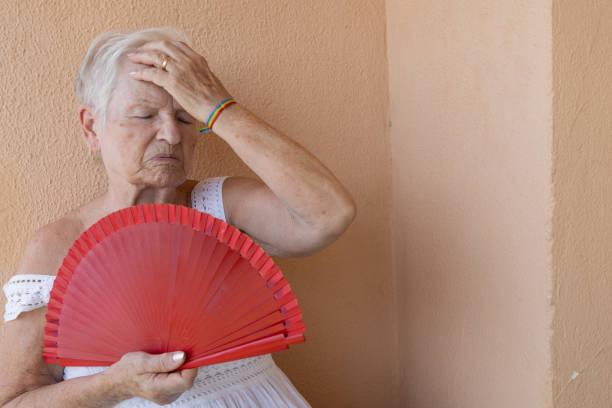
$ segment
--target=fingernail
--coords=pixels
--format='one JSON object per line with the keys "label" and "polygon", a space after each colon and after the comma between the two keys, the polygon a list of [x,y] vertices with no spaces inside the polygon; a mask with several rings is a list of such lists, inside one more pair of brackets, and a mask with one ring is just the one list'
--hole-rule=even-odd
{"label": "fingernail", "polygon": [[128,73],[130,74],[128,75],[132,75],[133,76],[137,74],[137,71],[133,71]]}
{"label": "fingernail", "polygon": [[126,55],[128,56],[132,56],[136,54],[133,52],[131,52]]}
{"label": "fingernail", "polygon": [[181,360],[184,356],[184,352],[180,351],[173,354],[172,358],[174,361],[178,361]]}

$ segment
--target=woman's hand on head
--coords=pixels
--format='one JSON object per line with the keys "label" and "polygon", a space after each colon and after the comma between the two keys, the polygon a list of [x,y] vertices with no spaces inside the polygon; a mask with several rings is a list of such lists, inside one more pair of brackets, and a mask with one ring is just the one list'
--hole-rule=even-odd
{"label": "woman's hand on head", "polygon": [[102,372],[116,388],[117,392],[134,397],[141,397],[161,405],[168,404],[179,398],[181,394],[192,386],[197,373],[197,368],[174,371],[184,363],[185,357],[184,353],[177,361],[173,359],[174,352],[159,354],[151,354],[144,352],[132,352],[124,354],[121,359],[109,367],[106,371]]}
{"label": "woman's hand on head", "polygon": [[[223,100],[232,97],[220,81],[211,71],[205,58],[196,52],[183,42],[162,40],[149,42],[141,46],[133,53],[128,54],[129,61],[147,66],[130,73],[133,79],[151,82],[163,88],[193,117],[205,123],[212,110]],[[164,71],[161,67],[165,56],[170,57]]]}

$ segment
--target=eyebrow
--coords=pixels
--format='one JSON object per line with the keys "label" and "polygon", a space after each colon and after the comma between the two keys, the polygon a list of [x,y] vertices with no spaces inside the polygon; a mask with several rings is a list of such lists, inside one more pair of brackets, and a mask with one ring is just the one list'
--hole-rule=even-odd
{"label": "eyebrow", "polygon": [[132,108],[138,105],[143,105],[141,104],[152,106],[150,105],[155,105],[155,102],[147,99],[145,99],[139,98],[141,99],[136,99],[134,102],[127,106],[127,110],[128,109]]}
{"label": "eyebrow", "polygon": [[[146,105],[150,107],[153,106],[157,107],[155,102],[148,99],[140,98],[139,98],[125,108],[126,110],[130,110],[140,105]],[[178,111],[176,112],[181,112],[188,113],[187,111],[182,108],[180,108],[176,110]]]}

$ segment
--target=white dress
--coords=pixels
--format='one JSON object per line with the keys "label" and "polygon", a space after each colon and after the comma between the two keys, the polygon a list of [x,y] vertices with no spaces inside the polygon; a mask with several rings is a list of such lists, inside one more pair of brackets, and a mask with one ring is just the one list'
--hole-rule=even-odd
{"label": "white dress", "polygon": [[[210,407],[311,407],[287,377],[274,362],[270,354],[217,364],[199,367],[193,386],[172,403],[163,407],[199,408]],[[7,298],[4,320],[8,321],[16,319],[20,313],[47,305],[55,277],[48,275],[30,275],[20,274],[13,277],[2,287]],[[191,196],[193,208],[210,214],[225,221],[222,197],[222,186],[225,176],[200,181],[193,189]],[[65,367],[63,379],[67,380],[104,371],[108,367]],[[121,402],[114,407],[129,408],[159,407],[159,405],[142,398],[135,397]]]}

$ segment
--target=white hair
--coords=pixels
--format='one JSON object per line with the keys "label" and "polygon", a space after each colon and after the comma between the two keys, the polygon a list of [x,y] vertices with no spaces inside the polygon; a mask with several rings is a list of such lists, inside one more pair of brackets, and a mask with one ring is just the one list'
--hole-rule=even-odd
{"label": "white hair", "polygon": [[119,62],[121,56],[130,52],[149,41],[165,40],[174,41],[182,41],[192,46],[184,33],[174,27],[156,27],[130,32],[116,30],[110,31],[100,35],[93,40],[82,62],[75,79],[75,89],[78,102],[92,106],[94,110],[101,118],[101,122],[105,123],[107,107],[112,95],[115,86]]}

